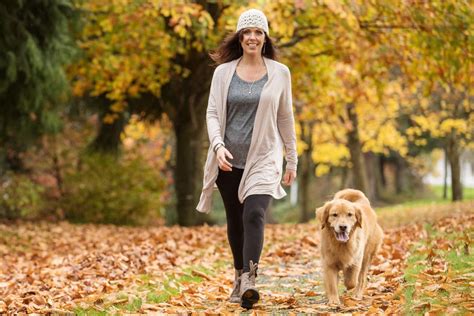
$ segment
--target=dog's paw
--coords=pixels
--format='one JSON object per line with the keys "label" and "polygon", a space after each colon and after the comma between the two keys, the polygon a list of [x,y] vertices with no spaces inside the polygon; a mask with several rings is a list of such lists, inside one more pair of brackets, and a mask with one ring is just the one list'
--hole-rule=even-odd
{"label": "dog's paw", "polygon": [[339,298],[330,298],[328,301],[328,305],[337,306],[341,304]]}
{"label": "dog's paw", "polygon": [[363,297],[362,293],[353,293],[355,294],[351,297],[354,299],[360,301],[364,298]]}

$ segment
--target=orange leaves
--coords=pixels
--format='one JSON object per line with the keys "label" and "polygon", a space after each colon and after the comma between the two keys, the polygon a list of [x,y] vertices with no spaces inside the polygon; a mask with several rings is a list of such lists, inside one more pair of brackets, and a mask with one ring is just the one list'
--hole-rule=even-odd
{"label": "orange leaves", "polygon": [[[460,34],[466,32],[466,12],[471,12],[466,2],[450,1],[410,3],[387,1],[375,2],[353,1],[349,3],[338,1],[323,1],[315,5],[298,2],[294,4],[296,13],[288,22],[296,24],[295,29],[299,31],[299,26],[317,26],[317,36],[306,38],[286,52],[285,57],[293,73],[295,99],[301,103],[297,118],[303,122],[314,122],[318,125],[327,125],[331,127],[314,133],[315,157],[326,156],[318,149],[327,142],[345,144],[345,139],[334,135],[339,131],[348,131],[352,127],[345,122],[344,104],[353,103],[360,123],[360,138],[363,145],[363,151],[385,154],[395,151],[404,156],[408,155],[409,142],[419,146],[427,146],[426,131],[433,137],[440,138],[452,134],[458,139],[461,147],[472,147],[473,109],[468,100],[470,64],[462,62],[470,54],[466,50],[467,44]],[[406,135],[399,123],[402,114],[413,117],[416,124],[408,129]],[[341,160],[331,153],[325,157],[332,162],[321,167],[317,172],[320,176]],[[412,96],[420,98],[419,102],[410,102]],[[289,3],[281,0],[280,4],[283,9]],[[310,14],[313,18],[309,21],[304,18]],[[304,6],[304,13],[297,11]]]}
{"label": "orange leaves", "polygon": [[[94,95],[107,94],[107,98],[122,103],[115,110],[120,113],[124,108],[123,100],[129,95],[134,97],[151,82],[161,84],[168,80],[162,76],[169,67],[168,59],[173,53],[169,51],[170,38],[163,29],[163,24],[157,16],[150,13],[150,8],[146,3],[141,5],[134,2],[126,1],[97,5],[92,0],[82,4],[84,10],[88,11],[86,24],[83,32],[78,40],[85,53],[85,58],[68,69],[73,82],[73,89],[76,95],[87,93]],[[158,68],[162,72],[155,72]]]}
{"label": "orange leaves", "polygon": [[[183,38],[190,37],[188,33],[193,25],[193,21],[192,18],[196,18],[201,16],[202,12],[200,6],[196,4],[180,4],[171,2],[167,5],[162,5],[163,7],[161,11],[165,17],[169,17],[169,26],[171,26],[174,32]],[[201,22],[206,22],[205,17],[198,20]]]}
{"label": "orange leaves", "polygon": [[[80,307],[98,310],[108,313],[179,313],[224,314],[245,311],[237,305],[227,302],[233,279],[232,263],[225,227],[162,227],[136,228],[92,225],[71,225],[66,223],[46,224],[21,223],[7,226],[0,224],[0,313],[55,313],[70,312]],[[370,269],[367,289],[361,301],[353,299],[351,292],[344,292],[341,298],[344,304],[340,306],[327,306],[324,293],[319,256],[319,229],[316,223],[303,224],[267,225],[264,251],[261,259],[257,284],[263,300],[255,306],[254,314],[290,313],[314,313],[401,314],[409,302],[405,294],[407,283],[404,271],[412,249],[422,254],[418,261],[408,261],[421,267],[414,283],[416,291],[411,307],[415,310],[442,313],[448,309],[459,313],[473,306],[472,296],[464,290],[473,283],[472,268],[455,268],[443,253],[463,248],[470,236],[452,239],[443,237],[465,230],[471,231],[474,217],[459,212],[468,208],[468,204],[461,206],[451,206],[452,217],[438,219],[432,230],[426,230],[422,225],[414,224],[397,228],[386,229],[384,242]],[[411,247],[422,240],[431,241],[424,247]],[[443,232],[439,237],[432,231]],[[425,299],[443,299],[437,302]]]}
{"label": "orange leaves", "polygon": [[[342,21],[344,21],[349,29],[357,31],[359,28],[359,24],[356,17],[349,6],[342,5],[339,1],[324,0],[323,3],[329,8],[331,12],[341,18]],[[357,6],[356,2],[352,2],[353,6]]]}
{"label": "orange leaves", "polygon": [[[93,96],[106,95],[108,99],[113,101],[112,112],[119,113],[127,109],[126,99],[139,97],[141,93],[149,92],[159,98],[161,94],[161,88],[174,77],[189,77],[189,71],[182,65],[175,64],[174,58],[179,55],[186,55],[192,50],[199,52],[209,49],[214,29],[214,21],[204,7],[198,4],[179,1],[125,1],[99,2],[95,0],[89,0],[79,4],[84,13],[85,26],[77,41],[84,52],[83,58],[69,68],[68,74],[72,80],[73,91],[76,96],[83,96],[88,94]],[[109,115],[105,122],[111,122],[117,118],[113,115]]]}

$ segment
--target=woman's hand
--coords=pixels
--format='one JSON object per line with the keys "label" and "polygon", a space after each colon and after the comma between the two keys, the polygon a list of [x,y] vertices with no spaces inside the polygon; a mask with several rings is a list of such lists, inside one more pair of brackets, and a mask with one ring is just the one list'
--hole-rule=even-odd
{"label": "woman's hand", "polygon": [[282,183],[287,186],[291,186],[294,181],[296,177],[296,171],[292,170],[286,170],[284,175]]}
{"label": "woman's hand", "polygon": [[233,159],[233,157],[231,153],[224,147],[222,146],[223,147],[219,147],[216,153],[218,165],[221,170],[226,171],[232,171],[232,165],[227,159],[227,157],[231,159]]}

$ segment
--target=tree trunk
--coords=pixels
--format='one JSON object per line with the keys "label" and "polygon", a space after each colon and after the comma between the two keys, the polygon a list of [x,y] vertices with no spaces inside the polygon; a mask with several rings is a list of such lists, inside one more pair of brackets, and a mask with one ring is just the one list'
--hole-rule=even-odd
{"label": "tree trunk", "polygon": [[408,174],[409,172],[407,164],[405,160],[399,155],[397,153],[394,157],[394,159],[396,167],[396,180],[395,178],[396,186],[396,192],[397,194],[401,194],[409,192],[411,188],[410,183],[410,178]]}
{"label": "tree trunk", "polygon": [[447,150],[445,147],[444,152],[444,168],[443,187],[443,199],[447,199],[448,197],[447,193],[448,181],[448,157]]}
{"label": "tree trunk", "polygon": [[459,144],[455,134],[448,138],[447,150],[449,162],[450,163],[451,177],[452,201],[463,200],[461,177],[460,152]]}
{"label": "tree trunk", "polygon": [[385,165],[386,159],[384,156],[380,155],[379,158],[379,171],[381,184],[384,190],[388,189],[387,188],[387,180],[385,174]]}
{"label": "tree trunk", "polygon": [[178,224],[182,226],[189,226],[201,224],[205,222],[209,222],[209,217],[196,211],[196,208],[202,186],[202,181],[203,165],[201,157],[203,153],[202,139],[203,129],[202,124],[193,128],[193,124],[185,122],[181,122],[175,127],[176,143],[176,154],[175,183],[177,199],[177,216]]}
{"label": "tree trunk", "polygon": [[348,140],[348,145],[351,157],[353,178],[353,187],[366,193],[368,188],[368,182],[365,167],[364,159],[358,131],[358,118],[355,112],[354,104],[350,103],[346,107],[349,119],[352,124],[352,128],[347,132]]}
{"label": "tree trunk", "polygon": [[28,172],[28,171],[25,166],[24,162],[22,158],[22,152],[15,149],[11,149],[7,151],[6,159],[7,169],[16,173],[23,173]]}
{"label": "tree trunk", "polygon": [[368,153],[364,155],[366,164],[368,179],[369,188],[367,194],[368,198],[374,200],[380,200],[383,195],[384,191],[383,167],[381,155],[372,153]]}
{"label": "tree trunk", "polygon": [[57,138],[55,134],[52,138],[52,142],[51,145],[53,152],[52,163],[53,161],[52,169],[53,167],[53,174],[56,180],[57,184],[57,188],[60,196],[64,196],[64,184],[61,166],[60,161],[60,155],[57,144]]}
{"label": "tree trunk", "polygon": [[205,128],[207,104],[210,83],[214,69],[209,66],[211,62],[206,52],[195,52],[185,59],[180,58],[174,62],[183,65],[190,70],[190,75],[185,78],[180,77],[170,81],[162,90],[163,109],[173,123],[176,139],[176,166],[174,172],[176,197],[177,201],[176,210],[178,224],[182,226],[191,226],[211,222],[209,215],[196,211],[202,187],[202,178],[204,166],[203,155],[208,145],[205,133]]}
{"label": "tree trunk", "polygon": [[348,167],[342,167],[341,170],[341,179],[339,189],[340,190],[344,189],[348,187],[351,180],[349,169]]}
{"label": "tree trunk", "polygon": [[118,113],[114,113],[117,117],[112,123],[104,122],[104,118],[108,115],[112,114],[110,111],[110,107],[111,101],[104,96],[100,96],[95,100],[101,110],[99,118],[99,130],[97,135],[93,142],[89,145],[89,149],[93,152],[98,152],[118,155],[120,150],[121,142],[121,135],[127,125],[129,118],[129,113],[125,112]]}
{"label": "tree trunk", "polygon": [[308,222],[313,216],[311,210],[309,198],[310,196],[309,191],[309,187],[311,175],[314,169],[314,164],[312,160],[312,153],[313,149],[312,142],[313,141],[312,136],[313,124],[311,123],[301,122],[301,134],[302,140],[306,143],[308,147],[304,151],[301,157],[300,172],[299,178],[300,182],[300,222],[303,223]]}
{"label": "tree trunk", "polygon": [[115,120],[111,123],[107,123],[103,122],[103,115],[101,118],[99,124],[99,129],[98,133],[96,137],[89,147],[92,151],[97,152],[107,153],[111,154],[118,155],[120,151],[121,141],[121,135],[125,128],[128,122],[128,115],[125,113],[119,113],[119,118]]}
{"label": "tree trunk", "polygon": [[6,151],[4,147],[0,146],[0,179],[7,171],[7,166],[6,155]]}
{"label": "tree trunk", "polygon": [[23,153],[26,151],[27,147],[21,144],[17,144],[14,139],[12,139],[6,136],[0,138],[0,177],[4,175],[7,171],[12,171],[16,173],[27,173],[32,172],[25,165],[23,158]]}

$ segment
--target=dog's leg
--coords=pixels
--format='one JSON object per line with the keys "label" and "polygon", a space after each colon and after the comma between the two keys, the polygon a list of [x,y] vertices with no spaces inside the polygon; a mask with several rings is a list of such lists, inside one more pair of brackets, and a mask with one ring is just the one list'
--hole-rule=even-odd
{"label": "dog's leg", "polygon": [[348,291],[356,287],[357,282],[360,270],[360,265],[355,265],[357,266],[351,266],[345,269],[344,270],[344,283]]}
{"label": "dog's leg", "polygon": [[368,271],[372,260],[380,247],[381,247],[383,240],[383,232],[381,228],[377,225],[375,234],[373,238],[373,241],[369,243],[369,246],[365,250],[364,259],[363,259],[361,268],[358,279],[358,283],[355,290],[355,298],[362,299],[363,293],[366,287]]}
{"label": "dog's leg", "polygon": [[338,270],[334,268],[330,267],[325,267],[324,272],[324,281],[326,293],[327,297],[329,301],[328,303],[331,304],[340,304],[338,293],[337,285],[338,275]]}
{"label": "dog's leg", "polygon": [[367,254],[367,256],[365,256],[361,266],[360,271],[358,275],[358,280],[354,296],[357,299],[362,299],[363,293],[365,289],[366,285],[367,279],[368,270],[370,265],[372,256],[371,254]]}

